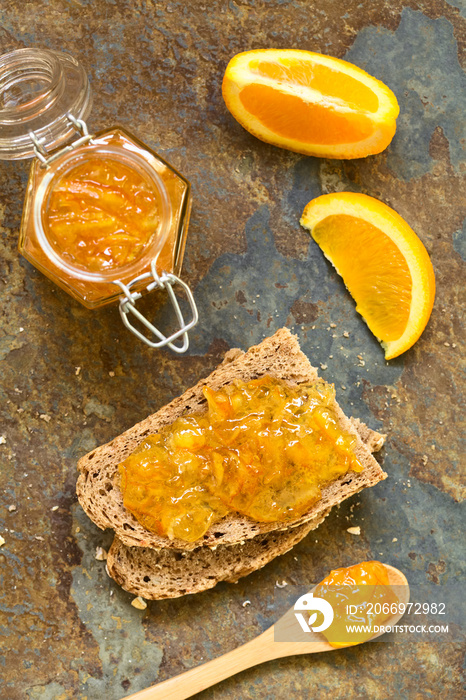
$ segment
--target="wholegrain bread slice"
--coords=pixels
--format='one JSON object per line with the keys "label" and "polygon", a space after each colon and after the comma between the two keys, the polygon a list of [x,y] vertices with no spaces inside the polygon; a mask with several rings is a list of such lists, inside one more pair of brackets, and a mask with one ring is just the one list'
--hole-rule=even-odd
{"label": "wholegrain bread slice", "polygon": [[299,526],[282,531],[278,530],[257,536],[242,543],[231,545],[220,545],[214,549],[205,546],[189,551],[180,551],[168,548],[160,550],[144,547],[127,547],[115,536],[107,556],[107,569],[110,576],[126,591],[149,600],[156,600],[179,597],[183,595],[197,593],[212,588],[221,581],[233,582],[261,568],[276,557],[286,553],[322,522],[328,513],[324,513],[319,517]]}
{"label": "wholegrain bread slice", "polygon": [[322,489],[322,497],[305,515],[293,522],[260,523],[235,513],[229,514],[212,526],[199,541],[190,543],[177,539],[172,540],[148,531],[124,508],[118,466],[140,443],[147,435],[158,432],[161,428],[185,413],[202,413],[207,408],[202,389],[209,386],[217,390],[237,379],[247,381],[267,374],[285,381],[292,385],[315,382],[319,376],[301,351],[296,337],[284,328],[242,354],[236,350],[227,354],[224,362],[206,378],[154,414],[137,424],[109,443],[94,450],[79,460],[78,467],[80,473],[77,484],[78,499],[86,513],[100,529],[112,528],[122,543],[131,546],[188,550],[203,546],[216,546],[220,544],[233,544],[276,530],[299,525],[318,517],[330,508],[363,489],[385,479],[386,475],[360,438],[356,429],[336,403],[334,408],[341,428],[354,435],[356,440],[355,455],[364,467],[362,473],[350,472]]}
{"label": "wholegrain bread slice", "polygon": [[[275,558],[287,552],[305,537],[312,530],[318,527],[330,511],[320,514],[320,516],[294,528],[289,528],[283,531],[277,530],[255,537],[242,543],[233,545],[220,545],[214,549],[204,546],[188,552],[182,552],[167,548],[160,550],[143,547],[127,547],[115,536],[107,556],[107,572],[126,591],[149,600],[157,600],[201,592],[212,588],[221,581],[234,582],[261,568]],[[363,441],[373,453],[383,446],[385,436],[372,430],[355,418],[354,423]]]}

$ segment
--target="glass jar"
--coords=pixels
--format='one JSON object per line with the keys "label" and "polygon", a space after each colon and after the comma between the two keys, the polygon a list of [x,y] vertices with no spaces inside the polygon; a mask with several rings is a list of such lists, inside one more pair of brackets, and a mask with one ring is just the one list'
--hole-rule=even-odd
{"label": "glass jar", "polygon": [[[167,346],[178,353],[188,349],[188,331],[197,323],[198,315],[191,291],[178,276],[181,268],[191,206],[190,183],[156,153],[124,129],[116,127],[90,135],[85,122],[91,107],[91,95],[87,77],[81,66],[71,57],[62,53],[40,49],[22,49],[0,56],[0,159],[20,159],[34,157],[27,187],[20,233],[19,251],[38,269],[90,310],[118,300],[123,323],[141,340],[151,347]],[[179,328],[169,336],[162,333],[135,306],[142,294],[158,288],[165,289],[174,308]],[[186,323],[174,289],[175,284],[182,288],[189,305],[190,318]]]}

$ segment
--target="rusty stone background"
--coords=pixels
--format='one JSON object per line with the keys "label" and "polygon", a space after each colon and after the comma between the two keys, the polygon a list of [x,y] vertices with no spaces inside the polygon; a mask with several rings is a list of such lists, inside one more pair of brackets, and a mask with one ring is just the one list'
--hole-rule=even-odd
{"label": "rusty stone background", "polygon": [[[319,580],[332,568],[375,557],[403,569],[411,584],[433,583],[440,592],[464,575],[462,433],[464,429],[463,336],[465,233],[465,138],[464,125],[466,10],[462,0],[372,2],[368,0],[255,0],[155,2],[151,0],[3,0],[0,9],[0,50],[30,46],[66,50],[89,71],[95,101],[89,124],[95,130],[119,123],[136,134],[180,170],[192,182],[194,201],[183,271],[196,296],[201,316],[186,357],[145,348],[122,327],[116,306],[93,311],[86,310],[18,256],[17,243],[28,162],[0,162],[0,458],[1,462],[0,533],[5,541],[0,550],[0,697],[5,700],[118,699],[219,655],[256,636],[284,613],[273,605],[276,581],[305,584]],[[75,497],[76,459],[161,407],[215,367],[229,347],[248,347],[286,324],[298,334],[303,350],[335,386],[343,409],[389,434],[381,459],[389,479],[345,503],[291,552],[235,585],[219,584],[213,591],[172,601],[152,602],[143,613],[130,606],[132,598],[111,581],[95,556],[96,546],[109,547],[110,534],[101,532],[84,516]],[[239,51],[267,47],[307,49],[348,59],[390,85],[401,107],[396,136],[384,154],[347,162],[305,157],[264,144],[244,131],[224,108],[220,84],[228,60]],[[305,203],[319,194],[344,189],[376,196],[397,210],[421,237],[431,256],[437,279],[436,303],[428,327],[415,347],[389,364],[355,308],[341,281],[298,222]],[[251,669],[197,696],[203,700],[301,698],[460,698],[463,648],[456,637],[443,642],[427,637],[419,643],[365,645],[328,654],[288,658]],[[163,296],[144,300],[161,318],[169,313]],[[347,533],[349,525],[361,525],[360,537]]]}

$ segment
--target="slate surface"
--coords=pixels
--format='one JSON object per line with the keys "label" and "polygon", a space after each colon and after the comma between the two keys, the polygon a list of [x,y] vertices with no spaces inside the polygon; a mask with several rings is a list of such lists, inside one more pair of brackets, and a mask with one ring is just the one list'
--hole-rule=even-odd
{"label": "slate surface", "polygon": [[[0,497],[0,532],[6,541],[0,551],[0,696],[8,700],[116,699],[222,654],[258,634],[281,614],[274,602],[275,582],[302,583],[318,580],[332,568],[375,557],[402,568],[412,584],[434,583],[441,593],[464,574],[461,499],[462,361],[465,237],[464,79],[465,5],[459,0],[373,2],[335,1],[184,2],[57,0],[24,2],[4,0],[0,9],[0,50],[37,45],[67,51],[83,62],[92,80],[94,103],[90,126],[94,129],[121,123],[157,150],[193,182],[194,204],[183,274],[195,292],[201,315],[187,357],[146,350],[122,328],[116,307],[88,312],[19,257],[16,249],[28,163],[0,163],[0,419],[2,482]],[[382,461],[390,479],[344,505],[295,550],[234,586],[223,584],[211,592],[172,602],[151,603],[143,613],[130,606],[131,597],[114,585],[94,556],[96,547],[109,545],[110,536],[97,530],[77,506],[74,489],[78,456],[110,439],[174,397],[214,367],[228,348],[253,344],[285,324],[297,332],[304,351],[337,387],[338,400],[346,411],[389,433]],[[396,93],[401,109],[397,133],[388,151],[368,159],[345,162],[308,158],[266,145],[246,133],[225,110],[219,87],[227,60],[238,51],[261,47],[298,47],[346,58],[385,81]],[[379,197],[403,215],[425,243],[435,267],[438,290],[432,318],[422,338],[411,351],[388,365],[337,276],[297,222],[304,206],[315,195],[344,188]],[[202,700],[301,698],[461,698],[462,646],[459,637],[392,646],[377,644],[317,656],[291,658],[257,667],[199,695]],[[164,299],[145,302],[165,316]],[[360,537],[345,532],[349,525],[361,525]]]}

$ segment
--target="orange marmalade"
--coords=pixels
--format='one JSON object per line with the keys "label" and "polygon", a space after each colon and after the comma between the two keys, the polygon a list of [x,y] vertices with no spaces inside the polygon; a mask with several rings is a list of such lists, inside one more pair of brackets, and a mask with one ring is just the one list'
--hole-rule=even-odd
{"label": "orange marmalade", "polygon": [[52,191],[45,219],[48,239],[57,253],[71,264],[92,272],[99,272],[127,265],[137,259],[151,243],[151,239],[159,224],[159,217],[157,195],[151,182],[135,169],[121,162],[108,158],[92,157],[70,169],[60,180]]}
{"label": "orange marmalade", "polygon": [[[371,631],[376,626],[380,626],[398,610],[397,604],[399,600],[390,585],[387,568],[379,561],[368,561],[350,567],[334,570],[315,588],[314,595],[324,599],[332,605],[334,616],[331,626],[322,633],[327,639],[331,646],[337,648],[359,644],[370,639],[375,633]],[[354,626],[365,626],[365,631],[356,631]],[[351,632],[346,628],[352,626]]]}
{"label": "orange marmalade", "polygon": [[355,437],[341,430],[336,416],[334,387],[321,380],[315,383],[290,386],[272,377],[265,377],[247,382],[237,381],[216,391],[208,387],[203,390],[207,403],[207,411],[200,415],[184,415],[145,440],[119,467],[124,505],[146,529],[168,537],[193,542],[201,538],[212,524],[231,512],[242,514],[260,522],[291,521],[301,517],[321,496],[321,488],[350,471],[362,471],[363,467],[354,455]]}

